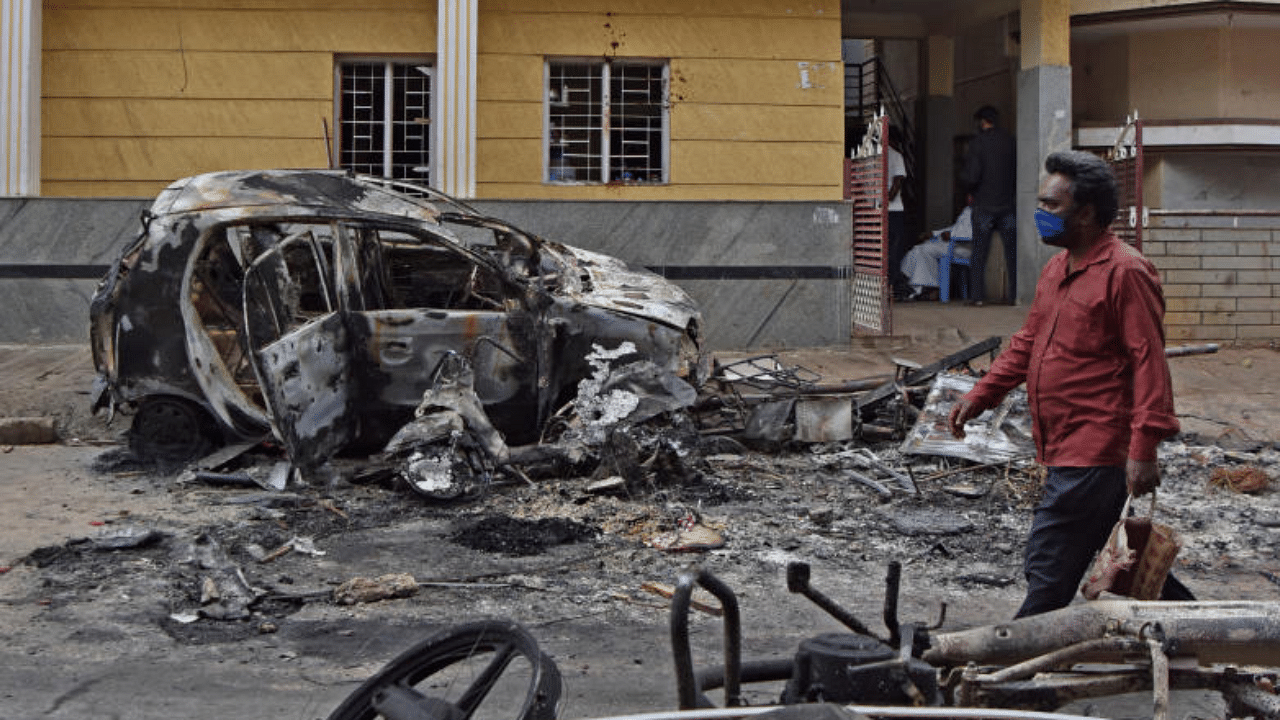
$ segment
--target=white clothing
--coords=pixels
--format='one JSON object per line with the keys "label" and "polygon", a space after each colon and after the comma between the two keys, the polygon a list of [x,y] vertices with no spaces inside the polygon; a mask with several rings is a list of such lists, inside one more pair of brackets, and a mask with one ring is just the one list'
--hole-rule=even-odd
{"label": "white clothing", "polygon": [[[884,147],[887,154],[887,175],[886,190],[891,187],[895,178],[900,177],[905,184],[906,176],[905,163],[902,154],[887,143]],[[893,212],[901,212],[905,210],[902,198],[903,194],[900,187],[898,194],[889,202],[888,211]]]}
{"label": "white clothing", "polygon": [[[950,232],[951,238],[968,240],[972,238],[971,208],[966,206],[952,226],[936,230],[930,239],[911,248],[905,255],[901,264],[901,271],[908,279],[908,283],[912,288],[912,295],[919,295],[925,287],[940,287],[939,260],[947,255],[949,242],[943,239],[943,233]],[[955,253],[956,257],[968,257],[971,250],[971,243],[967,242],[956,246]]]}

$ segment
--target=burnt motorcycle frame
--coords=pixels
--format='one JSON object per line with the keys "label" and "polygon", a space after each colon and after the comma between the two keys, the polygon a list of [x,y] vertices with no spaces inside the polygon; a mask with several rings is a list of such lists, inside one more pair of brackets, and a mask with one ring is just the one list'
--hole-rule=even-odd
{"label": "burnt motorcycle frame", "polygon": [[[896,655],[892,659],[875,661],[903,684],[903,693],[921,714],[884,713],[860,706],[857,711],[885,717],[928,717],[926,704],[946,705],[951,715],[964,708],[964,717],[993,717],[986,709],[1023,712],[1001,717],[1037,717],[1074,700],[1151,691],[1153,720],[1169,717],[1169,691],[1176,689],[1207,689],[1221,692],[1233,716],[1280,717],[1280,697],[1267,690],[1275,686],[1280,653],[1280,602],[1146,602],[1111,600],[1084,603],[1034,617],[954,632],[937,632],[945,617],[945,606],[934,625],[899,623],[897,616],[900,565],[891,563],[886,581],[884,620],[889,636],[878,636],[861,621],[809,585],[809,566],[801,562],[788,566],[788,590],[807,597],[856,634],[882,644]],[[706,692],[723,687],[726,709],[742,706],[742,683],[789,682],[785,695],[804,695],[809,660],[803,652],[794,659],[743,662],[741,617],[737,601],[729,587],[702,567],[693,566],[680,576],[672,601],[670,627],[680,709],[686,711],[715,707]],[[720,601],[723,609],[724,666],[695,671],[689,641],[689,612],[694,585],[703,587]],[[937,669],[940,695],[933,704],[915,681],[921,661]],[[826,688],[842,702],[850,688]]]}
{"label": "burnt motorcycle frame", "polygon": [[[890,564],[883,610],[887,636],[881,636],[809,584],[809,566],[795,562],[788,567],[788,590],[804,595],[850,629],[863,649],[883,646],[866,664],[852,667],[836,648],[834,671],[808,676],[806,665],[827,662],[822,647],[792,659],[743,662],[741,609],[730,587],[701,566],[691,566],[680,576],[672,597],[670,628],[680,709],[614,717],[607,720],[741,720],[755,716],[810,720],[855,715],[885,719],[1083,720],[1083,716],[1049,711],[1073,700],[1151,690],[1153,720],[1168,718],[1170,689],[1213,689],[1222,693],[1232,717],[1280,718],[1280,697],[1273,693],[1280,642],[1280,602],[1154,602],[1094,601],[1029,618],[953,632],[939,632],[946,610],[932,626],[899,623],[897,613],[900,566]],[[404,652],[363,684],[328,719],[363,720],[379,716],[392,720],[467,720],[516,656],[531,662],[526,695],[517,720],[556,720],[561,689],[558,670],[527,632],[515,623],[490,621],[452,627]],[[688,622],[696,584],[720,601],[724,630],[724,666],[694,670]],[[444,700],[414,687],[433,674],[484,649],[497,653],[458,701]],[[743,707],[742,684],[788,681],[781,705]],[[857,702],[866,688],[816,686],[805,678],[871,678],[881,704]],[[726,707],[716,708],[706,692],[723,687]],[[907,700],[899,703],[883,702],[884,694],[901,691]],[[1266,663],[1269,667],[1245,667],[1243,663]]]}

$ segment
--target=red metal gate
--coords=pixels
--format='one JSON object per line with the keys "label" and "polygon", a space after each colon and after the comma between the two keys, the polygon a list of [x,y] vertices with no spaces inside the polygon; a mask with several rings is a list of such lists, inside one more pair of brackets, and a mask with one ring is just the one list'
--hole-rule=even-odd
{"label": "red metal gate", "polygon": [[1110,228],[1118,237],[1140,250],[1142,249],[1143,229],[1146,223],[1146,214],[1143,202],[1143,161],[1142,122],[1135,111],[1132,116],[1126,118],[1126,124],[1121,130],[1112,148],[1104,153],[1104,158],[1108,161],[1117,180],[1119,188],[1119,211]]}
{"label": "red metal gate", "polygon": [[846,198],[852,201],[853,228],[852,247],[852,334],[891,335],[892,331],[891,292],[887,270],[888,254],[887,219],[887,157],[882,144],[887,141],[889,120],[882,112],[869,126],[862,143],[852,159],[845,159],[846,181]]}

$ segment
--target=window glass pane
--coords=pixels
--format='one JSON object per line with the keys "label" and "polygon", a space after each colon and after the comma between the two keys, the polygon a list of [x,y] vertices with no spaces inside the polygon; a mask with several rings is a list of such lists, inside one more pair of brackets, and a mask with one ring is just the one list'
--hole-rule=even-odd
{"label": "window glass pane", "polygon": [[[429,183],[430,151],[431,67],[425,62],[365,62],[345,62],[340,65],[339,132],[339,165],[359,172],[399,179],[410,179]],[[390,149],[390,166],[386,161]],[[390,101],[390,117],[386,110]],[[388,70],[392,78],[388,84]]]}
{"label": "window glass pane", "polygon": [[384,107],[383,99],[385,82],[385,72],[383,63],[343,63],[341,70],[341,79],[339,157],[341,167],[353,169],[357,172],[383,175]]}
{"label": "window glass pane", "polygon": [[597,182],[660,183],[664,181],[666,102],[664,62],[624,61],[572,61],[549,61],[547,96],[549,121],[547,158],[548,182]]}
{"label": "window glass pane", "polygon": [[548,165],[550,181],[602,182],[603,178],[603,83],[603,65],[599,63],[565,62],[552,62],[549,66],[548,102],[550,123],[549,132]]}
{"label": "window glass pane", "polygon": [[390,176],[399,179],[414,179],[429,183],[431,125],[430,127],[431,85],[430,67],[420,63],[396,64],[393,69],[394,84],[393,97],[394,116],[393,123],[393,160]]}
{"label": "window glass pane", "polygon": [[662,182],[662,145],[665,97],[662,65],[617,62],[611,66],[610,90],[611,108],[610,165],[610,181],[639,182]]}

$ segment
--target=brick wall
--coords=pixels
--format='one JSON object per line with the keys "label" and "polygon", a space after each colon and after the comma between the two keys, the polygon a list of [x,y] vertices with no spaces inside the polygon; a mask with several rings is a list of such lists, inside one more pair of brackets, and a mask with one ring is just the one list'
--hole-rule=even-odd
{"label": "brick wall", "polygon": [[1143,244],[1143,252],[1161,272],[1167,307],[1165,321],[1168,341],[1213,341],[1255,345],[1280,340],[1280,212],[1248,212],[1233,214],[1214,212],[1183,212],[1153,210]]}

